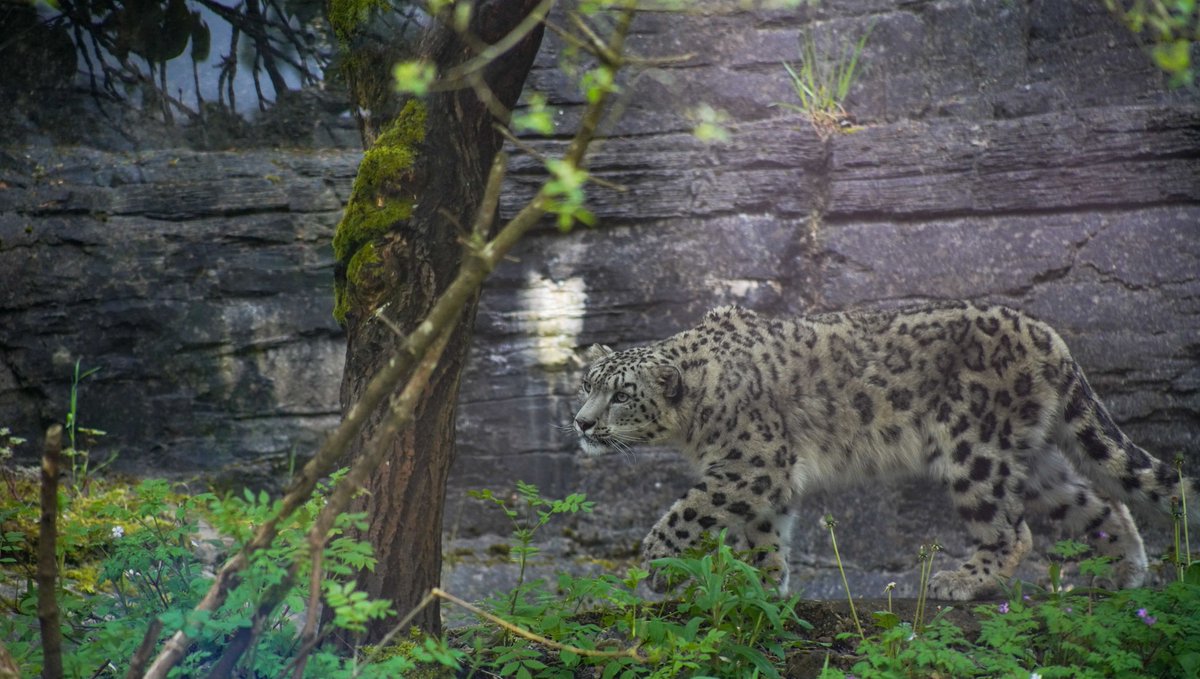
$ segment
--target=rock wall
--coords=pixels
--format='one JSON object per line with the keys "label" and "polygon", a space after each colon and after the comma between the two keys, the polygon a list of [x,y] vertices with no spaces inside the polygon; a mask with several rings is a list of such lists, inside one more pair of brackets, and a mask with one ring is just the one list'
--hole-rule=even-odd
{"label": "rock wall", "polygon": [[[622,347],[656,339],[691,325],[711,306],[733,302],[777,314],[955,298],[997,301],[1022,307],[1059,327],[1124,430],[1162,457],[1183,450],[1197,472],[1200,431],[1200,107],[1193,93],[1169,93],[1137,44],[1094,2],[891,2],[862,0],[791,11],[747,12],[717,1],[686,17],[650,13],[639,18],[631,45],[647,56],[693,55],[688,61],[647,70],[626,86],[628,107],[592,160],[592,171],[627,190],[594,189],[590,201],[601,224],[564,235],[549,227],[529,238],[487,284],[461,400],[459,454],[448,493],[446,530],[464,550],[503,539],[506,523],[465,496],[467,488],[507,489],[520,478],[555,496],[581,490],[599,502],[596,513],[572,521],[556,542],[562,555],[625,557],[659,513],[690,483],[678,456],[660,449],[583,460],[567,431],[578,372],[575,350],[596,341]],[[356,151],[204,153],[178,149],[116,153],[81,147],[23,146],[0,152],[0,421],[35,441],[38,429],[63,415],[73,360],[103,369],[85,385],[82,423],[105,429],[125,468],[156,473],[224,475],[236,481],[283,474],[292,451],[303,455],[336,420],[343,338],[333,323],[329,241],[360,155]],[[828,539],[816,519],[829,510],[838,518],[842,552],[862,593],[876,592],[890,579],[909,586],[918,543],[938,538],[952,557],[965,549],[940,492],[925,482],[898,482],[893,488],[854,488],[804,499],[792,578],[814,596],[836,590]],[[793,101],[781,60],[796,61],[801,31],[810,31],[821,50],[854,43],[869,27],[871,32],[847,109],[859,127],[823,139],[805,119],[773,103]],[[556,70],[557,46],[544,47],[530,84],[549,94],[562,131],[569,132],[581,109],[581,97]],[[691,136],[693,107],[702,100],[729,114],[730,143],[707,145]],[[503,209],[511,213],[541,178],[536,162],[516,156]],[[486,569],[459,568],[453,585],[464,587]]]}
{"label": "rock wall", "polygon": [[307,454],[339,418],[338,393],[345,340],[332,318],[332,255],[329,244],[357,166],[358,154],[263,151],[202,154],[181,149],[119,154],[83,148],[26,147],[0,153],[0,420],[34,442],[47,424],[64,418],[74,362],[100,371],[81,384],[79,423],[108,432],[94,448],[100,460],[117,451],[116,469],[140,473],[224,476],[231,483],[264,484],[266,475],[287,473],[290,453]]}

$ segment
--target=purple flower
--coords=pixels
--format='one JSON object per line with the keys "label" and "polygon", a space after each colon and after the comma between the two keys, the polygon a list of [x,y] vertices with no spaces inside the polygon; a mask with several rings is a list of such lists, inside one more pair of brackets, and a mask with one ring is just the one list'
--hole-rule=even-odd
{"label": "purple flower", "polygon": [[1102,530],[1098,531],[1097,530],[1096,536],[1097,538],[1102,540],[1107,539],[1109,538],[1109,534]]}
{"label": "purple flower", "polygon": [[998,609],[1001,614],[1005,614],[1009,612],[1009,604],[1006,600],[998,606]]}
{"label": "purple flower", "polygon": [[1154,625],[1158,621],[1155,617],[1149,614],[1146,608],[1141,608],[1136,611],[1137,616],[1142,619],[1144,623],[1150,626]]}

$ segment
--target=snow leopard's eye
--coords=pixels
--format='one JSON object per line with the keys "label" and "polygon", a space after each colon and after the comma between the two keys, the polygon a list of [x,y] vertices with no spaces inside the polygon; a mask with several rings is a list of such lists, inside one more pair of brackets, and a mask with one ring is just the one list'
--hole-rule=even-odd
{"label": "snow leopard's eye", "polygon": [[592,386],[591,382],[585,378],[581,383],[581,388],[584,393],[590,393]]}
{"label": "snow leopard's eye", "polygon": [[625,403],[631,399],[628,393],[622,392],[615,392],[612,398],[612,402],[619,404]]}

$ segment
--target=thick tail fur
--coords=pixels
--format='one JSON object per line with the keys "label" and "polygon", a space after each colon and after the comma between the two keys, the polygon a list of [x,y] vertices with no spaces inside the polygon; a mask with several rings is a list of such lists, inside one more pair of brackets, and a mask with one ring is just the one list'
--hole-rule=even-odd
{"label": "thick tail fur", "polygon": [[1169,512],[1186,499],[1189,524],[1200,525],[1200,488],[1195,479],[1181,478],[1176,462],[1162,461],[1136,445],[1122,432],[1089,386],[1081,369],[1075,363],[1073,376],[1067,381],[1065,405],[1057,435],[1059,447],[1073,459],[1078,469],[1092,480],[1107,496],[1138,506],[1152,505],[1163,512]]}

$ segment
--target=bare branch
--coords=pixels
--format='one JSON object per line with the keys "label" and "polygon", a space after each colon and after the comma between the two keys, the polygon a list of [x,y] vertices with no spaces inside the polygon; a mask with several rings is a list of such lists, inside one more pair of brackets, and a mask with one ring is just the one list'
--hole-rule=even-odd
{"label": "bare branch", "polygon": [[[429,591],[413,609],[396,623],[380,640],[378,644],[378,648],[386,648],[393,638],[399,633],[405,630],[410,622],[426,607],[433,602],[436,596],[434,591]],[[356,669],[354,676],[355,678],[360,674],[361,670]]]}
{"label": "bare branch", "polygon": [[125,675],[125,679],[137,679],[142,676],[143,669],[153,653],[158,637],[162,630],[163,625],[156,616],[150,623],[147,631],[132,658],[128,669]]}
{"label": "bare branch", "polygon": [[[314,540],[314,536],[310,531],[308,541],[311,561],[308,605],[305,624],[299,638],[304,642],[300,652],[294,662],[295,668],[294,676],[302,677],[307,658],[318,637],[319,614],[321,601],[321,583],[323,572],[324,543],[328,537],[322,535],[319,544]],[[299,564],[300,559],[296,558],[295,564]]]}
{"label": "bare branch", "polygon": [[[534,158],[540,162],[545,163],[548,158],[543,154],[534,148],[529,144],[512,133],[507,127],[497,124],[496,123],[495,127],[505,139],[522,151]],[[619,192],[627,192],[629,187],[594,175],[588,174],[586,181]]]}
{"label": "bare branch", "polygon": [[56,555],[57,533],[59,461],[62,445],[62,425],[54,424],[47,431],[44,446],[41,475],[41,510],[37,564],[37,579],[38,589],[37,606],[42,640],[43,660],[42,677],[55,678],[63,676],[62,653],[61,648],[62,640],[59,611],[56,597],[58,572]]}
{"label": "bare branch", "polygon": [[618,67],[623,64],[623,59],[619,51],[612,50],[600,36],[593,30],[579,12],[570,12],[568,17],[586,38],[590,47],[589,51],[596,55],[605,64],[612,67]]}
{"label": "bare branch", "polygon": [[539,25],[543,21],[557,0],[542,0],[519,24],[502,39],[484,49],[475,57],[469,61],[448,71],[442,84],[442,89],[456,89],[462,81],[466,80],[469,75],[481,71],[501,55],[514,47]]}
{"label": "bare branch", "polygon": [[491,166],[484,194],[476,218],[471,236],[473,244],[482,244],[486,241],[496,216],[499,202],[501,189],[508,162],[508,155],[503,152],[498,152],[495,157]]}
{"label": "bare branch", "polygon": [[387,307],[385,306],[379,308],[374,314],[374,318],[382,322],[401,340],[405,338],[405,333],[401,327],[394,321],[386,316],[386,311]]}
{"label": "bare branch", "polygon": [[640,654],[636,645],[630,648],[617,651],[600,651],[593,649],[586,649],[567,644],[563,644],[534,633],[490,613],[454,595],[435,587],[431,590],[430,595],[444,599],[465,609],[477,616],[489,621],[514,634],[530,641],[561,651],[565,650],[583,656],[610,658],[630,658],[638,662],[644,663],[649,660]]}

